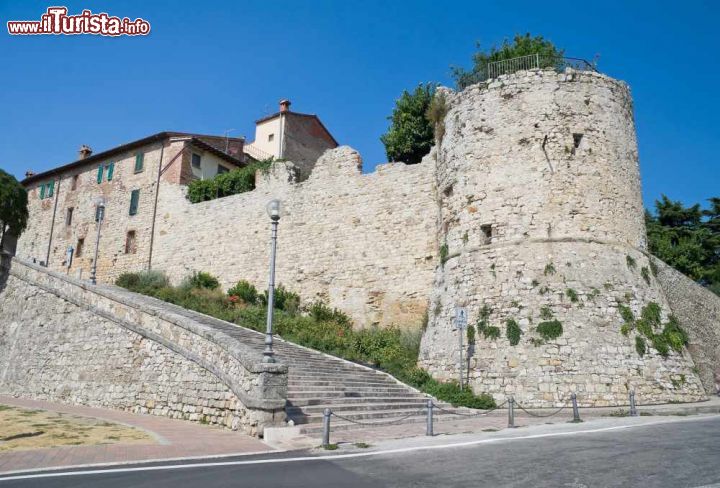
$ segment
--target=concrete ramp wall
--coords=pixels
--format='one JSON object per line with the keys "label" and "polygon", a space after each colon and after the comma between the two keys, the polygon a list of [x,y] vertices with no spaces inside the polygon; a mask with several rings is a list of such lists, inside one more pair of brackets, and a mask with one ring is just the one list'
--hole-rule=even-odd
{"label": "concrete ramp wall", "polygon": [[4,254],[0,276],[0,393],[18,396],[119,409],[222,425],[260,436],[264,427],[285,421],[284,409],[287,393],[287,366],[262,363],[261,351],[184,314],[174,306],[111,286],[94,286]]}

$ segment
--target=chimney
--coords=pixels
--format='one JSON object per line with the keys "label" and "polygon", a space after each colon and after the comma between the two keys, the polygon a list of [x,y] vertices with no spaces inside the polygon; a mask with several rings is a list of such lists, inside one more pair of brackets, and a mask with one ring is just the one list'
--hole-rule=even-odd
{"label": "chimney", "polygon": [[27,172],[26,170],[25,177],[28,178],[29,178],[35,175],[37,173],[33,172],[35,171],[29,170]]}
{"label": "chimney", "polygon": [[85,159],[91,155],[92,153],[92,149],[88,146],[83,144],[80,148],[78,153],[79,155],[79,159]]}
{"label": "chimney", "polygon": [[290,100],[286,99],[282,99],[279,103],[281,113],[288,112],[289,112],[289,108],[291,104]]}

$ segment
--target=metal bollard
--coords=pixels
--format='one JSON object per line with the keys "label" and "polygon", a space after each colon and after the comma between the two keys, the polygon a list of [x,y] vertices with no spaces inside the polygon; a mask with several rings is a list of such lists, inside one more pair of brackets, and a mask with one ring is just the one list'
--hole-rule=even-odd
{"label": "metal bollard", "polygon": [[572,405],[573,413],[573,422],[581,422],[581,420],[577,403],[577,398],[575,393],[572,393],[571,396]]}
{"label": "metal bollard", "polygon": [[322,447],[327,448],[330,443],[330,421],[332,413],[329,408],[325,408],[323,415],[323,432]]}
{"label": "metal bollard", "polygon": [[629,393],[630,412],[630,416],[638,416],[638,413],[636,408],[635,397],[635,393],[632,389]]}
{"label": "metal bollard", "polygon": [[428,400],[427,421],[427,425],[425,429],[425,435],[429,435],[430,436],[435,435],[433,434],[432,415],[432,409],[433,405],[432,400]]}
{"label": "metal bollard", "polygon": [[514,420],[514,399],[511,395],[508,399],[508,426],[509,428],[513,428],[515,427]]}

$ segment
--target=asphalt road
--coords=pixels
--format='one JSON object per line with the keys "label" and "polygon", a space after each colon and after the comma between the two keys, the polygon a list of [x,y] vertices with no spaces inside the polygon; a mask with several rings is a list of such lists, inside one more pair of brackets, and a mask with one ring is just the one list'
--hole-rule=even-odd
{"label": "asphalt road", "polygon": [[[0,477],[0,488],[33,487],[113,488],[128,487],[176,488],[257,487],[269,488],[298,487],[544,487],[562,488],[601,487],[720,487],[720,416],[689,421],[650,425],[615,431],[508,441],[470,446],[345,458],[306,460],[293,462],[279,461],[268,463],[135,472],[112,472],[86,475],[5,481]],[[278,457],[290,457],[298,454],[286,454]]]}

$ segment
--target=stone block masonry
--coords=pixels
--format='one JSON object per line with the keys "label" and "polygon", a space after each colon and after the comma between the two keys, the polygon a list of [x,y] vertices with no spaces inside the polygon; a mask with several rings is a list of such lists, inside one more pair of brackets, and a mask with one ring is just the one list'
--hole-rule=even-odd
{"label": "stone block masonry", "polygon": [[153,268],[166,271],[175,283],[194,271],[206,271],[220,277],[223,287],[228,288],[241,279],[249,280],[262,290],[267,286],[270,226],[265,207],[272,198],[280,198],[286,210],[279,223],[277,280],[287,288],[300,293],[304,301],[322,300],[348,313],[358,326],[384,325],[419,326],[426,311],[437,255],[433,166],[431,159],[413,167],[401,163],[382,165],[373,174],[362,174],[360,155],[346,146],[327,152],[318,160],[310,177],[301,183],[293,183],[291,171],[279,162],[270,174],[259,174],[260,182],[254,191],[196,204],[188,203],[182,186],[161,187]]}
{"label": "stone block masonry", "polygon": [[287,387],[287,367],[279,364],[264,364],[259,352],[220,332],[177,313],[171,306],[112,287],[88,287],[83,283],[15,259],[11,265],[5,261],[0,296],[0,393],[69,403],[112,408],[220,425],[260,436],[265,426],[280,424],[285,420],[284,410]]}

